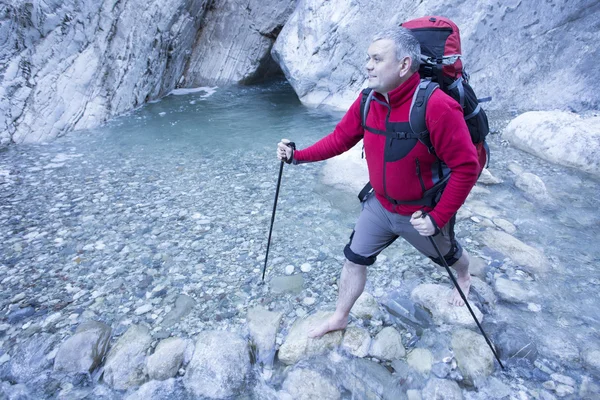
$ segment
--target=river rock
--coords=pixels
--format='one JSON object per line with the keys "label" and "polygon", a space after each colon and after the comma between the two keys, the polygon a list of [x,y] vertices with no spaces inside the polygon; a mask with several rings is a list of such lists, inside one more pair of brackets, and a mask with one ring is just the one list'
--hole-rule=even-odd
{"label": "river rock", "polygon": [[487,344],[483,336],[470,330],[460,329],[453,333],[451,343],[458,366],[465,379],[471,384],[479,377],[488,377],[494,370],[494,356]]}
{"label": "river rock", "polygon": [[145,326],[137,325],[133,325],[123,334],[111,349],[107,357],[104,369],[104,381],[111,387],[118,390],[125,390],[131,387],[139,386],[147,380],[144,372],[146,352],[150,346],[152,339],[149,330]]}
{"label": "river rock", "polygon": [[367,359],[357,358],[353,358],[349,361],[340,363],[336,366],[338,370],[336,377],[341,380],[342,386],[352,394],[352,398],[359,399],[377,400],[381,399],[390,400],[401,400],[406,398],[403,390],[399,384],[398,377],[393,375],[389,370],[379,363]]}
{"label": "river rock", "polygon": [[408,365],[417,371],[422,374],[428,374],[431,370],[434,360],[433,355],[430,350],[422,348],[415,348],[408,354],[407,361]]}
{"label": "river rock", "polygon": [[470,256],[469,261],[470,261],[469,266],[469,272],[471,276],[475,276],[481,279],[485,279],[486,269],[488,265],[486,261],[476,256]]}
{"label": "river rock", "polygon": [[54,360],[54,370],[69,373],[89,373],[101,363],[107,351],[111,333],[111,328],[102,322],[90,321],[82,324],[78,327],[76,333],[61,345]]}
{"label": "river rock", "polygon": [[480,183],[484,185],[494,185],[499,184],[503,182],[502,180],[496,177],[486,168],[484,168],[481,172],[481,173],[478,179],[477,183]]}
{"label": "river rock", "polygon": [[525,287],[525,282],[518,282],[503,278],[497,278],[495,281],[495,289],[499,297],[507,302],[520,303],[525,303],[536,298],[539,294],[534,291]]}
{"label": "river rock", "polygon": [[175,377],[182,366],[185,362],[190,360],[194,350],[193,343],[189,340],[175,337],[171,337],[163,340],[157,345],[154,353],[147,358],[146,365],[148,375],[150,380],[166,380]]}
{"label": "river rock", "polygon": [[37,334],[17,346],[13,352],[10,361],[9,370],[13,381],[20,383],[25,383],[39,376],[45,370],[50,368],[52,364],[52,359],[48,357],[52,352],[58,339],[56,336],[47,333]]}
{"label": "river rock", "polygon": [[[413,289],[411,294],[412,300],[428,309],[432,313],[434,321],[438,324],[447,323],[476,328],[476,324],[466,306],[458,307],[449,303],[448,300],[453,290],[445,286],[434,284],[422,284]],[[471,308],[480,322],[482,321],[483,315],[477,307],[471,304]]]}
{"label": "river rock", "polygon": [[587,368],[598,371],[600,372],[600,350],[596,349],[587,349],[582,352],[582,356],[584,364]]}
{"label": "river rock", "polygon": [[487,307],[490,309],[494,309],[497,301],[496,296],[492,288],[486,283],[482,280],[477,277],[473,276],[471,278],[471,286],[470,297],[476,297],[484,308]]}
{"label": "river rock", "polygon": [[355,303],[351,310],[351,314],[357,318],[368,319],[380,319],[382,314],[377,301],[371,294],[367,292],[363,292],[359,297]]}
{"label": "river rock", "polygon": [[184,394],[181,390],[177,390],[176,379],[170,378],[162,381],[152,380],[143,384],[139,389],[125,398],[125,400],[168,400],[176,398],[183,398]]}
{"label": "river rock", "polygon": [[371,338],[368,331],[359,327],[353,326],[345,329],[341,346],[345,350],[357,357],[367,357],[371,343]]}
{"label": "river rock", "polygon": [[173,325],[178,322],[192,310],[196,303],[194,299],[186,295],[183,294],[178,296],[175,302],[175,307],[168,313],[166,315],[161,324],[163,328],[167,328]]}
{"label": "river rock", "polygon": [[597,379],[591,378],[587,376],[582,376],[582,382],[580,386],[578,394],[580,399],[585,400],[595,400],[600,398],[600,385],[597,381]]}
{"label": "river rock", "polygon": [[541,251],[524,243],[505,232],[489,229],[480,234],[481,240],[489,247],[500,252],[510,258],[521,267],[532,273],[536,274],[545,273],[549,268],[548,261]]}
{"label": "river rock", "polygon": [[511,235],[515,233],[517,229],[514,224],[504,219],[500,218],[496,218],[491,221],[495,224],[494,225],[498,227],[507,233]]}
{"label": "river rock", "polygon": [[269,284],[272,292],[277,294],[284,293],[289,293],[296,294],[300,293],[303,289],[304,283],[304,279],[301,273],[296,275],[286,276],[276,276],[272,278]]}
{"label": "river rock", "polygon": [[547,204],[551,202],[551,198],[542,179],[538,176],[534,174],[528,172],[524,172],[516,177],[515,182],[515,186],[523,192],[526,198],[533,202],[539,202],[543,204]]}
{"label": "river rock", "polygon": [[341,399],[341,395],[339,391],[333,383],[318,373],[309,369],[299,368],[289,373],[282,386],[283,389],[296,400],[304,400],[321,399],[334,400]]}
{"label": "river rock", "polygon": [[296,320],[280,348],[278,353],[278,357],[281,362],[287,365],[294,364],[302,358],[312,355],[324,353],[336,347],[342,342],[342,331],[329,332],[320,338],[313,339],[308,337],[308,332],[311,328],[329,318],[334,313],[330,312],[320,311],[306,318]]}
{"label": "river rock", "polygon": [[600,116],[583,116],[573,113],[556,110],[554,111],[534,111],[523,113],[510,122],[501,135],[514,146],[551,162],[579,169],[600,177]]}
{"label": "river rock", "polygon": [[202,396],[219,399],[225,398],[237,395],[242,391],[250,371],[250,360],[248,344],[244,339],[235,333],[224,331],[207,331],[199,334],[195,345],[194,355],[188,366],[183,381],[186,388],[196,396]]}
{"label": "river rock", "polygon": [[368,354],[382,360],[392,361],[403,357],[407,354],[402,343],[402,338],[398,331],[392,327],[384,327],[372,341]]}
{"label": "river rock", "polygon": [[280,312],[272,312],[263,307],[259,306],[248,310],[247,317],[250,334],[258,352],[258,360],[265,362],[272,360],[275,351],[276,337],[283,314]]}
{"label": "river rock", "polygon": [[436,378],[431,378],[423,389],[422,394],[423,399],[448,400],[462,400],[463,398],[462,392],[460,388],[456,382],[448,380]]}

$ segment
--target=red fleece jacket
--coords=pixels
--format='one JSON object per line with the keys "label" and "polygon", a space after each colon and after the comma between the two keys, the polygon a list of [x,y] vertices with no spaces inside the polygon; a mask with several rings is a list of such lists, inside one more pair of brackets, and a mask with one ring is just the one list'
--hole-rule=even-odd
{"label": "red fleece jacket", "polygon": [[[443,227],[452,217],[464,202],[477,179],[479,171],[479,164],[476,149],[472,142],[459,104],[440,90],[435,90],[427,103],[426,116],[426,124],[430,134],[430,139],[437,155],[431,155],[425,145],[419,142],[403,157],[398,160],[384,162],[384,151],[386,144],[386,137],[363,129],[360,114],[361,94],[336,127],[333,132],[308,148],[294,152],[294,159],[299,162],[311,162],[324,160],[339,155],[351,148],[363,139],[370,181],[380,202],[388,211],[410,216],[416,210],[423,210],[429,213],[439,228]],[[413,95],[420,81],[419,75],[415,72],[409,79],[388,94],[391,110],[388,122],[407,122]],[[439,160],[443,161],[451,171],[451,176],[440,200],[433,209],[417,205],[395,205],[386,199],[386,195],[398,201],[409,201],[421,199],[424,190],[431,188],[437,175]],[[384,131],[388,108],[372,100],[367,120],[367,126]],[[387,102],[383,96],[376,94],[378,101]]]}

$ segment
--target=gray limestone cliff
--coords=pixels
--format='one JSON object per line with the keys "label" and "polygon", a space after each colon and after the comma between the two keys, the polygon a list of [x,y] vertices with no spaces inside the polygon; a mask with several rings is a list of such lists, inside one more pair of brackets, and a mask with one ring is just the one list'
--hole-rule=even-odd
{"label": "gray limestone cliff", "polygon": [[493,101],[486,104],[486,108],[519,111],[560,109],[579,112],[585,110],[600,108],[600,84],[596,77],[598,69],[594,65],[600,54],[600,0],[584,0],[573,2],[562,0],[533,1],[527,2],[521,0],[499,1],[495,0],[423,1],[390,0],[386,1],[304,0],[299,5],[279,36],[272,52],[303,103],[316,106],[323,104],[344,108],[349,106],[365,83],[366,50],[371,39],[382,27],[426,15],[443,15],[453,20],[460,27],[464,63],[479,96],[493,96]]}
{"label": "gray limestone cliff", "polygon": [[200,0],[142,1],[138,0],[66,1],[50,0],[43,2],[17,0],[8,4],[0,3],[0,144],[46,141],[69,131],[93,127],[107,120],[167,94],[177,86],[195,86],[213,84],[251,82],[278,68],[271,60],[269,52],[277,34],[294,8],[295,0],[260,2],[256,0]]}
{"label": "gray limestone cliff", "polygon": [[595,61],[600,55],[600,0],[569,2],[562,0],[532,1],[513,0],[502,2],[495,0],[424,1],[310,0],[177,0],[143,2],[139,0],[67,1],[49,0],[42,2],[15,0],[10,3],[0,3],[0,144],[46,141],[72,130],[91,128],[147,102],[161,98],[177,87],[195,87],[207,85],[250,84],[282,71],[304,104],[315,106],[326,105],[346,109],[365,84],[365,53],[372,36],[382,26],[425,15],[444,15],[454,20],[461,29],[465,64],[478,95],[494,97],[486,108],[519,111],[559,109],[578,112],[600,108],[600,83],[595,77]]}

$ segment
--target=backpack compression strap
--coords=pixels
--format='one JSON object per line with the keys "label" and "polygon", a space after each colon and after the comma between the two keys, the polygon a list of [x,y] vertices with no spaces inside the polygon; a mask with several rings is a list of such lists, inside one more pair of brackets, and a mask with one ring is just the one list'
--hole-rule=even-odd
{"label": "backpack compression strap", "polygon": [[414,93],[410,109],[409,121],[412,131],[419,135],[419,139],[428,149],[430,153],[435,155],[435,151],[431,142],[428,129],[427,130],[425,114],[428,101],[432,94],[439,86],[438,84],[428,79],[423,79]]}

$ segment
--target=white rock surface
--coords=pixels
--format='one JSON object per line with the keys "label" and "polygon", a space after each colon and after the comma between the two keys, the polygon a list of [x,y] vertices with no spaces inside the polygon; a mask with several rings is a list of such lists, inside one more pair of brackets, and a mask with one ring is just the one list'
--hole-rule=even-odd
{"label": "white rock surface", "polygon": [[372,341],[368,354],[381,360],[391,361],[399,359],[406,355],[406,351],[402,343],[402,338],[399,332],[394,327],[384,327]]}
{"label": "white rock surface", "polygon": [[111,387],[118,390],[123,390],[143,384],[146,380],[144,369],[146,352],[150,345],[152,340],[148,328],[140,325],[133,325],[122,335],[110,351],[105,362],[103,380]]}
{"label": "white rock surface", "polygon": [[189,364],[183,380],[186,389],[198,397],[202,396],[219,399],[238,395],[244,384],[250,371],[250,360],[248,344],[244,339],[235,333],[224,331],[207,331],[199,334],[196,343],[193,357]]}
{"label": "white rock surface", "polygon": [[362,328],[353,326],[346,329],[344,333],[342,342],[341,347],[347,351],[351,354],[357,357],[367,357],[371,343],[371,338],[368,331]]}
{"label": "white rock surface", "polygon": [[462,374],[468,381],[472,383],[479,377],[488,377],[494,370],[494,356],[483,336],[470,330],[460,329],[453,333],[451,343],[458,366]]}
{"label": "white rock surface", "polygon": [[320,311],[306,318],[297,320],[292,326],[284,342],[281,346],[278,353],[278,357],[280,361],[287,365],[294,364],[302,358],[307,356],[324,353],[336,347],[341,343],[342,337],[342,331],[337,331],[328,333],[320,338],[314,339],[308,337],[307,333],[313,327],[324,321],[333,314],[330,312]]}
{"label": "white rock surface", "polygon": [[282,386],[283,390],[295,400],[310,400],[314,399],[331,400],[337,400],[341,398],[341,394],[334,384],[329,380],[320,375],[318,372],[307,369],[297,369],[289,373]]}
{"label": "white rock surface", "polygon": [[267,359],[272,359],[275,349],[276,337],[283,314],[280,312],[272,312],[263,307],[258,306],[248,310],[247,318],[250,334],[258,352],[258,359],[261,361],[267,361]]}
{"label": "white rock surface", "polygon": [[[411,298],[417,303],[430,310],[433,316],[434,321],[438,324],[447,323],[476,328],[476,324],[466,306],[458,307],[448,303],[448,299],[452,292],[450,288],[445,286],[434,284],[421,284],[414,289],[411,294]],[[483,315],[474,304],[470,304],[472,309],[481,324]]]}
{"label": "white rock surface", "polygon": [[585,117],[572,113],[556,110],[552,111],[533,111],[522,114],[510,122],[503,133],[503,137],[514,146],[551,162],[575,168],[600,176],[600,116],[593,116]]}
{"label": "white rock surface", "polygon": [[541,251],[524,243],[505,232],[488,229],[481,234],[481,240],[489,247],[500,252],[509,257],[517,264],[532,273],[540,274],[546,272],[549,268],[548,261]]}
{"label": "white rock surface", "polygon": [[190,340],[174,337],[170,337],[159,342],[153,354],[148,357],[146,361],[147,372],[150,380],[166,380],[175,377],[186,359],[186,354],[193,354],[193,344]]}

